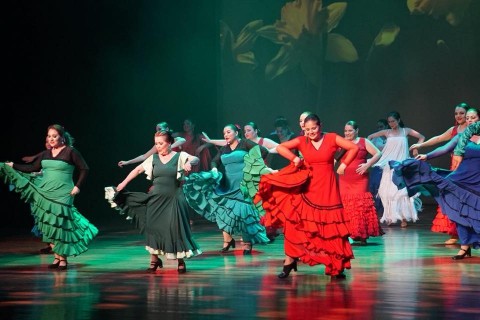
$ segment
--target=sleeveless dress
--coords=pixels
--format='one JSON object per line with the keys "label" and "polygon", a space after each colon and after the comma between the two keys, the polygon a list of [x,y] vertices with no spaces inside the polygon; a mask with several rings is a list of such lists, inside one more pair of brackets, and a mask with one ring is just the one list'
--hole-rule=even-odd
{"label": "sleeveless dress", "polygon": [[374,204],[373,197],[368,188],[368,174],[359,175],[356,171],[359,165],[366,162],[368,154],[366,147],[364,138],[359,138],[357,145],[359,149],[355,159],[347,166],[343,175],[339,175],[339,181],[340,193],[344,210],[345,220],[349,221],[348,225],[350,232],[350,237],[355,240],[362,240],[367,239],[371,236],[381,236],[383,232],[380,226]]}
{"label": "sleeveless dress", "polygon": [[[267,239],[265,227],[260,224],[260,212],[253,203],[251,193],[255,194],[257,188],[252,180],[256,178],[259,182],[261,173],[265,173],[266,167],[261,157],[260,146],[248,140],[241,140],[235,149],[231,151],[230,146],[223,146],[215,159],[220,159],[225,171],[224,179],[222,180],[223,175],[219,172],[209,171],[189,174],[185,179],[183,187],[187,202],[195,211],[209,221],[217,223],[219,229],[231,235],[240,234],[244,242],[257,243],[267,243],[271,240]],[[244,181],[245,175],[249,181]],[[250,170],[244,173],[245,169]]]}
{"label": "sleeveless dress", "polygon": [[151,254],[158,254],[163,255],[168,259],[178,259],[189,258],[202,253],[199,246],[193,238],[190,227],[188,216],[188,206],[181,187],[180,182],[177,178],[177,170],[180,153],[178,152],[165,164],[161,162],[157,153],[152,155],[153,173],[153,184],[148,193],[121,191],[115,195],[114,201],[122,212],[127,214],[137,220],[142,232],[145,236],[146,246],[146,250]]}
{"label": "sleeveless dress", "polygon": [[[442,233],[446,233],[453,237],[458,237],[458,232],[457,234],[455,223],[451,221],[450,220],[447,215],[444,214],[441,209],[440,205],[438,205],[436,215],[432,223],[431,231],[436,232]],[[451,134],[451,138],[455,137],[458,133],[458,128],[456,125],[453,129]]]}
{"label": "sleeveless dress", "polygon": [[30,204],[32,214],[43,241],[54,245],[53,252],[62,256],[76,256],[88,250],[88,245],[98,233],[98,229],[81,214],[73,204],[74,200],[70,193],[74,187],[72,178],[75,168],[84,169],[88,167],[76,149],[67,146],[54,158],[49,150],[44,150],[33,165],[26,165],[14,164],[15,168],[27,172],[34,172],[42,170],[42,176],[34,176],[18,171],[4,163],[0,163],[0,176],[11,184],[24,201]]}
{"label": "sleeveless dress", "polygon": [[345,268],[351,269],[350,260],[354,258],[351,246],[348,240],[349,232],[345,222],[343,209],[334,169],[334,155],[337,150],[336,139],[336,133],[326,133],[318,150],[304,137],[298,137],[300,143],[298,148],[306,162],[304,167],[298,168],[291,164],[277,173],[262,175],[258,191],[255,201],[262,201],[266,213],[264,222],[268,226],[273,226],[284,230],[284,244],[285,254],[291,257],[298,258],[303,262],[311,266],[319,264],[325,265],[325,274],[334,276],[342,273]]}
{"label": "sleeveless dress", "polygon": [[[193,136],[188,135],[184,132],[180,132],[177,136],[184,138],[185,142],[178,148],[191,155],[195,155],[198,148],[204,143],[202,140],[202,134],[196,134]],[[200,160],[200,164],[192,167],[192,172],[204,171],[209,170],[210,166],[211,156],[209,148],[204,148],[198,156]]]}
{"label": "sleeveless dress", "polygon": [[445,170],[433,168],[427,163],[419,160],[409,159],[402,162],[392,162],[391,165],[395,171],[395,182],[400,187],[412,188],[421,185],[426,188],[435,199],[441,207],[442,211],[447,214],[450,220],[456,223],[457,230],[461,244],[465,245],[470,244],[476,249],[480,248],[480,145],[470,141],[466,144],[464,156],[462,161],[456,170],[452,172]]}
{"label": "sleeveless dress", "polygon": [[414,222],[418,220],[417,210],[414,201],[420,202],[418,195],[410,197],[406,189],[398,189],[396,185],[392,182],[392,175],[393,171],[388,165],[389,160],[403,161],[409,157],[408,148],[408,141],[405,133],[405,129],[401,128],[399,136],[392,136],[392,130],[388,130],[387,139],[386,143],[383,149],[381,158],[374,166],[383,168],[378,194],[382,202],[384,210],[383,215],[380,221],[388,224],[395,223],[404,219]]}

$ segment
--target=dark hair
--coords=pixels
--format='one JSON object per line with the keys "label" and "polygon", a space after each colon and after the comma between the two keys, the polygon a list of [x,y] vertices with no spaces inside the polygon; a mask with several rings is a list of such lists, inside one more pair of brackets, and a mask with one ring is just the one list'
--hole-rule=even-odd
{"label": "dark hair", "polygon": [[309,115],[313,114],[313,112],[306,110],[308,111],[304,111],[299,115],[304,115],[304,114],[308,116]]}
{"label": "dark hair", "polygon": [[320,119],[317,115],[312,113],[313,114],[310,114],[305,118],[304,123],[308,122],[309,121],[313,121],[317,123],[317,125],[322,126],[322,123]]}
{"label": "dark hair", "polygon": [[244,126],[244,127],[246,126],[250,126],[254,129],[252,130],[256,130],[257,131],[257,135],[260,136],[261,136],[261,132],[256,123],[255,123],[251,121],[249,122],[247,122]]}
{"label": "dark hair", "polygon": [[377,124],[380,123],[382,123],[385,128],[388,128],[389,127],[388,122],[386,119],[379,119],[378,121],[377,119]]}
{"label": "dark hair", "polygon": [[353,120],[351,120],[347,122],[346,125],[349,125],[353,127],[355,131],[356,130],[358,129],[358,124]]}
{"label": "dark hair", "polygon": [[56,130],[62,139],[63,140],[62,142],[66,145],[72,147],[75,140],[65,129],[62,125],[57,124],[53,124],[49,126],[48,125],[47,131],[51,129]]}
{"label": "dark hair", "polygon": [[477,113],[477,115],[479,115],[480,117],[480,110],[477,108],[473,107],[469,107],[467,110],[467,113],[471,111],[473,111]]}
{"label": "dark hair", "polygon": [[286,128],[288,129],[289,128],[289,124],[287,119],[285,117],[281,116],[280,116],[276,118],[274,122],[274,127],[277,128],[277,127]]}
{"label": "dark hair", "polygon": [[390,116],[391,117],[398,121],[399,125],[399,127],[404,128],[402,127],[406,127],[405,126],[402,120],[401,119],[400,114],[396,111],[391,111],[387,116],[387,120]]}
{"label": "dark hair", "polygon": [[[197,144],[198,140],[200,139],[198,135],[196,134],[195,129],[196,125],[194,121],[190,118],[186,118],[183,120],[182,127],[182,133],[183,131],[183,127],[186,121],[190,122],[192,130],[192,135],[193,135],[191,139],[192,144]],[[201,144],[201,141],[200,142]]]}
{"label": "dark hair", "polygon": [[163,136],[166,137],[166,141],[171,144],[173,144],[174,140],[175,140],[173,136],[171,131],[163,130],[159,130],[161,131],[157,131],[154,136],[155,137]]}
{"label": "dark hair", "polygon": [[[161,123],[157,123],[156,127],[156,131],[160,131],[164,130],[161,128],[167,128],[171,129],[170,128],[167,122],[159,122]],[[160,130],[157,129],[160,128]]]}
{"label": "dark hair", "polygon": [[229,127],[236,132],[240,134],[241,132],[241,127],[237,124],[228,124],[223,127]]}
{"label": "dark hair", "polygon": [[455,106],[455,109],[458,108],[463,108],[465,111],[466,112],[470,109],[472,108],[467,104],[468,103],[462,102]]}

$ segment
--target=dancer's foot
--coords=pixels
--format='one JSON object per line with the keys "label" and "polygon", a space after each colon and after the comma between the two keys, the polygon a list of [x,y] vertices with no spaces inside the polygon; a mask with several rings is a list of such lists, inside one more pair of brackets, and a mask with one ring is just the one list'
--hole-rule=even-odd
{"label": "dancer's foot", "polygon": [[186,271],[186,265],[183,259],[178,259],[178,265],[177,269],[178,273],[186,273],[187,269]]}
{"label": "dancer's foot", "polygon": [[458,239],[459,238],[455,238],[453,237],[449,239],[444,242],[445,244],[449,245],[457,243]]}
{"label": "dancer's foot", "polygon": [[466,257],[471,257],[471,248],[470,246],[462,245],[461,248],[457,254],[451,258],[454,260],[461,260],[465,258]]}
{"label": "dancer's foot", "polygon": [[253,247],[253,245],[251,243],[247,242],[245,242],[244,245],[243,255],[251,255]]}

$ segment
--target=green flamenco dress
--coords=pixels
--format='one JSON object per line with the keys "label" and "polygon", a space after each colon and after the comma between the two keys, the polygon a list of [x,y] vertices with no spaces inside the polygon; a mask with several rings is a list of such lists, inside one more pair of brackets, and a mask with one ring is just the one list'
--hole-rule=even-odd
{"label": "green flamenco dress", "polygon": [[212,171],[193,173],[186,177],[183,188],[187,202],[196,212],[211,222],[216,222],[219,229],[231,235],[241,234],[243,241],[255,244],[262,244],[270,241],[266,235],[265,227],[261,225],[260,218],[263,212],[261,205],[257,206],[253,203],[252,199],[256,192],[261,174],[269,172],[262,159],[259,145],[250,146],[248,141],[242,140],[235,150],[230,150],[229,146],[223,147],[220,151],[220,159],[225,169],[225,175],[219,172]]}
{"label": "green flamenco dress", "polygon": [[[45,157],[41,160],[42,176],[33,177],[29,174],[18,171],[2,162],[0,164],[0,177],[4,178],[5,182],[13,186],[15,192],[19,193],[21,198],[31,206],[31,210],[35,223],[42,235],[42,241],[54,245],[53,251],[57,254],[65,257],[78,255],[86,251],[90,242],[98,234],[98,229],[87,220],[76,208],[73,204],[74,198],[70,194],[74,186],[72,176],[75,166],[71,163],[53,158],[49,159]],[[27,167],[27,165],[15,165],[19,167]],[[64,150],[67,152],[72,150]]]}

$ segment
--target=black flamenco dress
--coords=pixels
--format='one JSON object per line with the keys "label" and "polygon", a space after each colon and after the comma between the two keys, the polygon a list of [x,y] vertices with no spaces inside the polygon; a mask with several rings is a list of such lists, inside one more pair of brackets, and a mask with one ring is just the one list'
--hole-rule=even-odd
{"label": "black flamenco dress", "polygon": [[115,194],[114,201],[122,214],[126,214],[136,221],[137,227],[145,237],[147,251],[151,254],[163,255],[169,260],[189,258],[202,253],[199,246],[194,239],[190,227],[188,215],[188,205],[185,199],[178,176],[178,164],[181,152],[177,152],[166,164],[161,162],[157,153],[151,155],[152,159],[148,159],[144,163],[151,161],[153,168],[152,174],[153,184],[148,193],[140,192],[131,192],[123,190]]}

